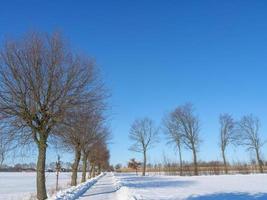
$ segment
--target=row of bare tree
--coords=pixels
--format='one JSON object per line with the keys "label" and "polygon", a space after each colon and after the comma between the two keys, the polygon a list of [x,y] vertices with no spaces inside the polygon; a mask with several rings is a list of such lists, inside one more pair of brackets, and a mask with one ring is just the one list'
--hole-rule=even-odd
{"label": "row of bare tree", "polygon": [[[174,144],[179,153],[180,175],[183,175],[183,166],[182,149],[184,148],[192,152],[193,159],[194,175],[198,175],[198,160],[197,156],[199,151],[200,145],[202,141],[200,135],[200,121],[194,110],[193,105],[189,103],[178,107],[163,118],[163,130],[168,140],[168,144]],[[234,120],[230,114],[223,114],[219,116],[220,130],[220,140],[219,144],[222,155],[222,159],[224,164],[224,169],[225,173],[228,173],[228,165],[226,157],[226,149],[231,144],[235,146],[241,145],[246,147],[250,151],[254,151],[260,174],[263,173],[263,162],[260,156],[261,154],[261,149],[264,144],[264,142],[259,133],[260,122],[258,118],[250,114],[242,117],[240,120]],[[147,150],[152,147],[158,140],[158,130],[150,119],[146,118],[140,120],[136,120],[132,125],[129,136],[134,143],[129,149],[136,152],[142,152],[144,160],[143,163],[143,175],[145,175],[146,167]]]}
{"label": "row of bare tree", "polygon": [[1,134],[2,141],[7,141],[9,146],[20,147],[24,145],[35,143],[38,150],[37,171],[37,199],[42,200],[47,198],[45,179],[45,173],[46,153],[49,144],[56,144],[61,147],[75,152],[75,161],[72,167],[73,172],[71,185],[77,185],[77,170],[81,156],[83,161],[83,172],[82,181],[86,181],[86,176],[87,162],[90,161],[91,167],[91,176],[95,173],[95,165],[98,165],[98,171],[102,167],[108,164],[109,154],[107,147],[107,141],[109,137],[109,133],[106,123],[105,111],[107,94],[93,60],[89,57],[80,55],[72,51],[60,34],[56,33],[51,34],[33,33],[29,33],[20,39],[8,40],[2,45],[0,52],[0,104]]}
{"label": "row of bare tree", "polygon": [[109,156],[109,152],[106,144],[109,138],[109,130],[104,126],[105,118],[98,112],[93,111],[89,113],[87,109],[79,109],[67,114],[65,123],[58,127],[60,129],[59,134],[60,139],[59,140],[61,147],[74,152],[75,156],[73,165],[72,166],[72,174],[71,185],[73,186],[77,185],[77,174],[80,161],[82,160],[82,178],[81,182],[86,182],[87,164],[89,161],[91,170],[88,176],[89,177],[95,176],[95,168],[97,164],[98,170],[101,170],[101,167],[106,167],[108,164]]}

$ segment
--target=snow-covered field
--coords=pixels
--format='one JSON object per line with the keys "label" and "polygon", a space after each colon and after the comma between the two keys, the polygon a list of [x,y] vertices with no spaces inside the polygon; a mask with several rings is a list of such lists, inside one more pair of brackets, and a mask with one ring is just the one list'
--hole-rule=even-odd
{"label": "snow-covered field", "polygon": [[[56,195],[62,199],[70,199],[64,197],[79,197],[86,200],[94,199],[115,200],[250,200],[254,199],[263,200],[267,200],[267,174],[243,175],[231,175],[209,176],[194,176],[190,177],[168,176],[160,175],[155,176],[151,175],[144,177],[126,173],[118,174],[107,173],[106,175],[98,177],[76,187],[65,190]],[[29,199],[29,195],[35,192],[35,173],[0,173],[0,200],[16,200]],[[47,189],[55,188],[55,173],[47,173]],[[61,173],[60,178],[60,184],[64,189],[68,184],[70,180],[70,173]]]}
{"label": "snow-covered field", "polygon": [[122,188],[127,189],[128,192],[138,200],[180,200],[184,199],[189,200],[251,200],[249,199],[267,200],[267,174],[261,175],[257,174],[253,175],[232,175],[210,176],[194,176],[190,177],[168,176],[145,176],[147,177],[136,176],[132,174],[116,174],[117,179],[121,182]]}
{"label": "snow-covered field", "polygon": [[[35,185],[36,173],[34,172],[0,172],[0,200],[24,200],[24,199],[28,200],[30,196],[35,194],[36,190]],[[55,189],[56,179],[56,174],[54,173],[46,173],[46,179],[48,193]],[[72,173],[60,173],[59,180],[59,186],[62,188],[66,188],[70,182],[71,174]],[[80,173],[79,175],[79,181],[80,179]]]}

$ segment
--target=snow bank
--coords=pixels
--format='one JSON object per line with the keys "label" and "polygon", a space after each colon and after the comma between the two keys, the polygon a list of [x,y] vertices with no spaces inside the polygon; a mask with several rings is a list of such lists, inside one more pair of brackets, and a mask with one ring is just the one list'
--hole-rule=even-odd
{"label": "snow bank", "polygon": [[73,200],[77,198],[83,194],[89,188],[100,178],[104,175],[106,174],[102,173],[101,174],[95,177],[88,180],[87,181],[76,186],[71,187],[65,190],[63,190],[59,192],[54,196],[51,197],[47,200]]}
{"label": "snow bank", "polygon": [[137,200],[136,196],[131,193],[128,187],[124,186],[123,185],[121,181],[115,176],[113,174],[114,184],[115,185],[117,192],[116,191],[117,196],[117,200]]}

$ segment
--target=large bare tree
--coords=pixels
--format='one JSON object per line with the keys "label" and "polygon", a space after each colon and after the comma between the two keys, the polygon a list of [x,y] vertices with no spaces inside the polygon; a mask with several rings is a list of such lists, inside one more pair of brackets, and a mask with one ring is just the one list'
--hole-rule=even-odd
{"label": "large bare tree", "polygon": [[260,154],[261,148],[264,144],[264,143],[260,137],[259,130],[260,126],[260,122],[259,119],[251,114],[249,115],[243,116],[239,122],[239,137],[238,135],[239,140],[239,144],[246,146],[249,151],[251,150],[255,152],[256,156],[256,158],[259,168],[260,173],[263,173],[263,162],[260,157]]}
{"label": "large bare tree", "polygon": [[168,140],[168,143],[173,144],[174,144],[178,151],[179,155],[179,161],[180,167],[179,165],[180,176],[184,175],[183,174],[183,167],[182,154],[183,136],[181,129],[181,123],[180,125],[179,120],[176,119],[176,114],[174,110],[173,112],[169,113],[163,120],[163,124],[165,128],[165,132],[167,136]]}
{"label": "large bare tree", "polygon": [[46,152],[49,136],[55,134],[53,130],[64,118],[67,111],[73,109],[77,106],[91,102],[96,98],[95,93],[97,89],[95,82],[95,73],[94,64],[90,58],[79,56],[70,50],[60,35],[56,33],[51,34],[30,33],[20,39],[6,41],[2,47],[0,54],[0,114],[10,125],[18,129],[15,136],[21,140],[30,142],[34,141],[38,148],[37,175],[37,199],[42,200],[47,198],[45,179],[45,168]]}
{"label": "large bare tree", "polygon": [[145,176],[146,170],[147,155],[147,151],[151,148],[152,148],[154,143],[158,142],[158,130],[155,126],[152,120],[148,118],[143,118],[145,119],[138,119],[134,121],[132,125],[130,130],[129,137],[134,143],[133,144],[130,148],[131,151],[140,152],[143,154],[143,168],[142,175]]}
{"label": "large bare tree", "polygon": [[219,116],[220,130],[220,141],[219,143],[222,155],[224,166],[224,170],[227,175],[228,171],[228,170],[226,158],[225,154],[227,146],[232,143],[236,140],[235,133],[235,123],[231,115],[227,114],[223,114]]}
{"label": "large bare tree", "polygon": [[173,113],[173,116],[176,120],[176,128],[177,130],[181,135],[183,139],[183,142],[185,146],[186,147],[192,151],[193,157],[194,171],[194,175],[198,175],[198,170],[197,153],[199,149],[200,141],[199,133],[200,131],[199,121],[198,117],[194,114],[194,110],[192,104],[187,104],[177,107]]}

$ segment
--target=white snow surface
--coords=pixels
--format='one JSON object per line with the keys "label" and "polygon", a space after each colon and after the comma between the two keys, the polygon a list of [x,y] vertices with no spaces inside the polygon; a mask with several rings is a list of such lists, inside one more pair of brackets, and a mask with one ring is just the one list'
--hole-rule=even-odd
{"label": "white snow surface", "polygon": [[[0,200],[28,200],[32,194],[33,197],[34,196],[36,192],[36,172],[0,172]],[[56,184],[56,173],[52,172],[46,172],[46,182],[47,190],[50,194],[51,190],[55,190]],[[70,187],[71,173],[63,172],[59,174],[59,187],[63,189],[66,188]],[[81,179],[81,173],[78,173],[78,181],[82,180]]]}
{"label": "white snow surface", "polygon": [[[208,176],[193,176],[189,177],[171,176],[146,176],[144,177],[131,174],[116,174],[116,178],[120,181],[122,187],[126,187],[134,199],[141,200],[251,200],[249,199],[267,200],[267,174],[241,175],[230,175]],[[126,196],[124,200],[127,200]]]}
{"label": "white snow surface", "polygon": [[113,173],[105,173],[95,178],[89,180],[85,183],[81,184],[76,187],[71,188],[58,193],[57,195],[50,199],[48,200],[72,200],[76,199],[83,200],[135,200],[134,196],[130,193],[127,187],[123,187],[116,177],[115,177]]}
{"label": "white snow surface", "polygon": [[57,194],[47,200],[74,200],[78,198],[82,195],[94,184],[103,176],[106,174],[101,173],[101,174],[95,177],[88,180],[87,181],[76,186],[71,187],[65,190],[58,192]]}
{"label": "white snow surface", "polygon": [[117,190],[119,189],[119,185],[118,185],[116,180],[113,174],[111,173],[107,173],[107,174],[98,180],[96,184],[95,184],[82,195],[80,196],[79,200],[89,200],[87,199],[100,200],[117,199]]}
{"label": "white snow surface", "polygon": [[[235,175],[203,176],[199,176],[183,177],[177,176],[151,175],[143,177],[134,175],[133,173],[106,173],[77,186],[69,188],[58,193],[50,199],[57,200],[71,200],[75,199],[84,200],[255,200],[267,200],[267,174]],[[26,193],[35,192],[35,186],[32,181],[35,183],[35,173],[0,173],[0,200],[26,199]],[[60,184],[67,183],[70,179],[70,173],[66,173],[65,175],[66,181],[61,174]],[[51,181],[48,177],[47,185],[54,186],[55,180],[54,177]],[[51,175],[51,179],[55,175]]]}

